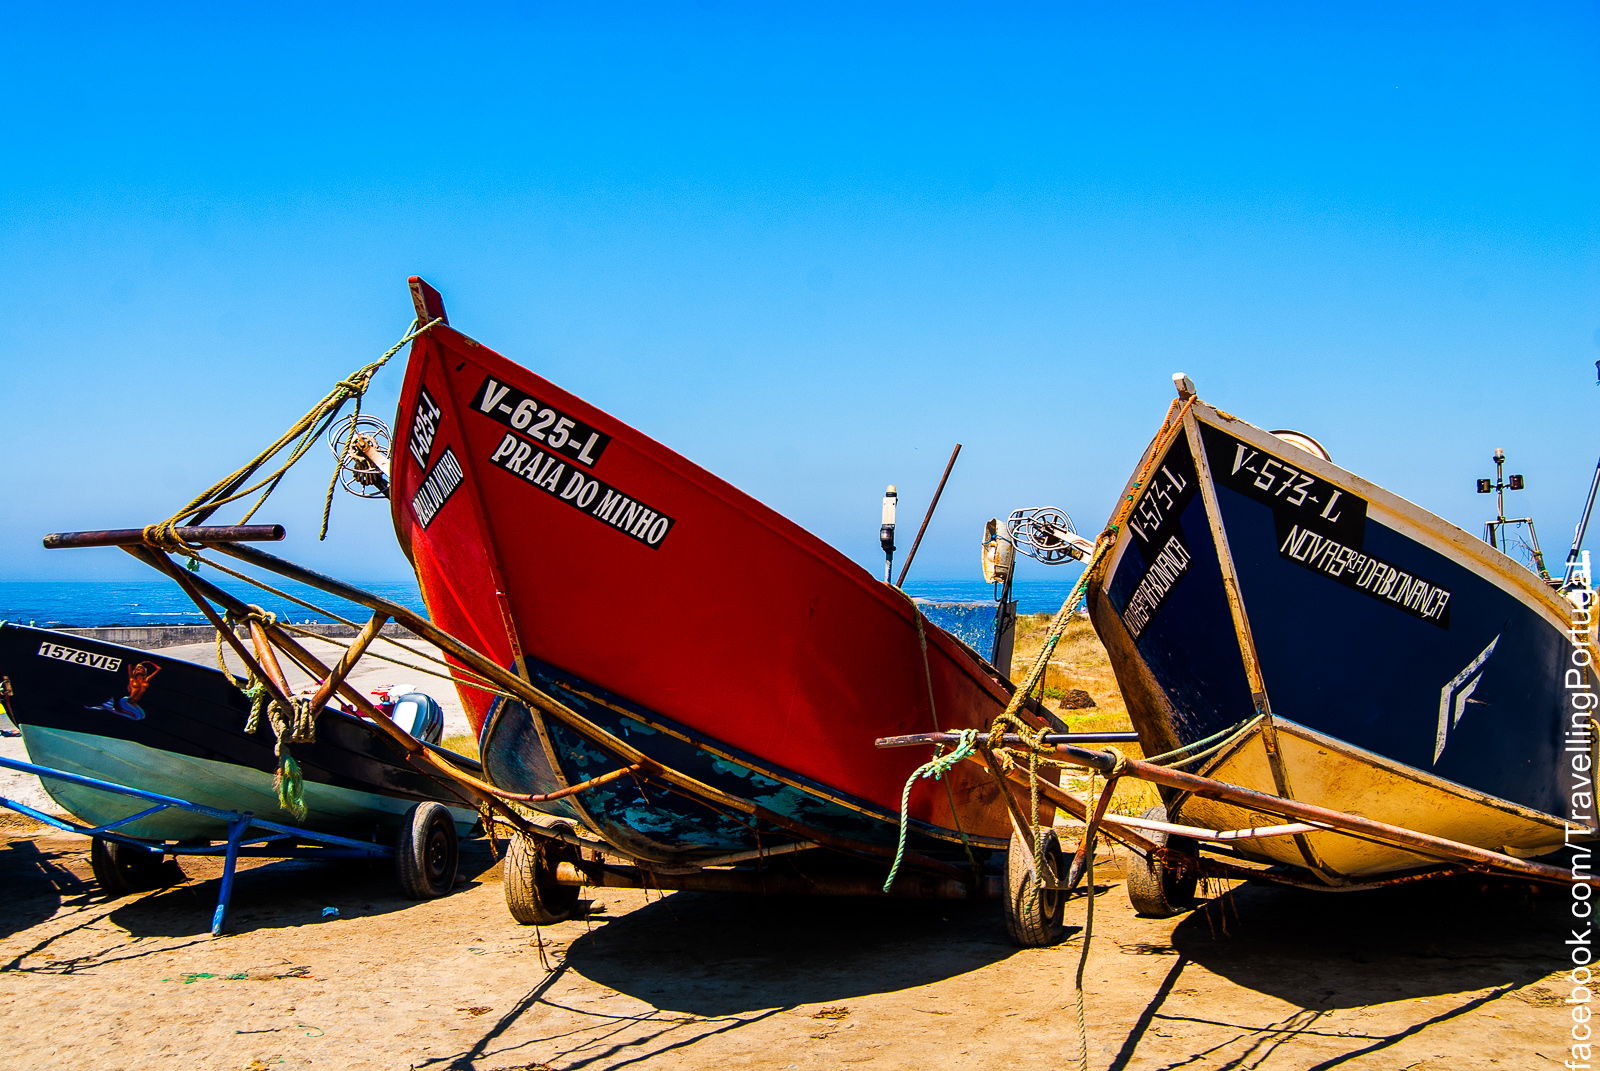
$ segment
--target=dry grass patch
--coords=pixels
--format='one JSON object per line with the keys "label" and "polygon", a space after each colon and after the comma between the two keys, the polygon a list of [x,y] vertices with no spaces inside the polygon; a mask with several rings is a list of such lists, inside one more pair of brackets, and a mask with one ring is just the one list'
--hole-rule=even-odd
{"label": "dry grass patch", "polygon": [[[1041,698],[1074,732],[1127,731],[1133,728],[1109,658],[1086,615],[1072,618],[1052,653],[1041,686]],[[1017,622],[1012,674],[1014,680],[1022,680],[1030,671],[1048,635],[1053,614],[1022,615]],[[1124,778],[1113,795],[1112,811],[1136,816],[1160,801],[1155,787],[1145,782]],[[1074,688],[1088,693],[1096,705],[1082,709],[1059,709],[1060,699]],[[1068,770],[1064,778],[1064,787],[1081,794],[1089,788],[1090,772]],[[1143,758],[1143,751],[1136,741],[1117,745],[1118,750],[1133,758]]]}
{"label": "dry grass patch", "polygon": [[480,758],[477,737],[471,733],[459,733],[445,736],[439,745],[445,749],[476,760]]}

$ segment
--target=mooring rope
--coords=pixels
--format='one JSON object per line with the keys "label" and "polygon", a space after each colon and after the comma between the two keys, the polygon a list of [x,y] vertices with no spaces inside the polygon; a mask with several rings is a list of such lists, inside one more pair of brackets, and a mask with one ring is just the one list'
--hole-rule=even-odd
{"label": "mooring rope", "polygon": [[[362,625],[317,604],[305,600],[245,572],[232,568],[223,562],[196,552],[191,559],[260,589],[360,632]],[[445,675],[455,677],[463,684],[494,696],[512,699],[516,697],[492,684],[489,679],[466,667],[456,665],[389,636],[379,635],[379,640],[446,671]],[[351,645],[338,638],[321,634],[287,622],[276,622],[279,628],[301,636],[319,639],[346,649]],[[402,662],[370,647],[365,656],[403,668],[438,676],[435,670]],[[222,640],[219,634],[217,641],[220,665]]]}
{"label": "mooring rope", "polygon": [[885,893],[889,892],[896,878],[904,856],[909,828],[909,797],[913,785],[918,779],[927,778],[942,780],[944,775],[966,758],[973,750],[979,737],[976,729],[965,729],[960,731],[960,739],[954,749],[947,754],[941,754],[937,749],[934,756],[915,771],[907,780],[902,793],[898,841],[894,860],[883,887]]}
{"label": "mooring rope", "polygon": [[[339,382],[317,403],[268,446],[238,470],[218,481],[167,519],[144,528],[144,537],[148,544],[164,551],[192,557],[194,549],[178,538],[176,529],[185,522],[200,523],[221,507],[247,498],[259,490],[261,497],[247,510],[239,524],[245,524],[265,503],[289,469],[303,457],[349,399],[361,399],[374,375],[405,345],[444,320],[435,318],[424,325],[413,320],[403,337],[380,356]],[[248,483],[253,475],[286,449],[290,451],[283,463],[256,482]],[[326,535],[328,508],[325,504],[322,536]]]}
{"label": "mooring rope", "polygon": [[[264,715],[274,734],[274,754],[278,761],[273,781],[279,805],[298,820],[304,820],[307,814],[302,771],[290,748],[290,744],[315,742],[317,722],[308,699],[302,696],[277,696],[262,677],[255,660],[247,662],[248,677],[244,685],[227,669],[223,657],[221,632],[217,636],[217,655],[224,674],[250,702],[250,711],[243,731],[250,735],[258,732]],[[266,625],[275,624],[275,615],[251,605],[245,613],[225,615],[224,622],[231,628],[253,621]]]}

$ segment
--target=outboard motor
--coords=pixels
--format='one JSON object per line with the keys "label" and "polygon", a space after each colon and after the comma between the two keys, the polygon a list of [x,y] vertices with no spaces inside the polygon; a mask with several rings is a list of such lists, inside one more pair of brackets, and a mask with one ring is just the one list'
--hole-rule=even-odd
{"label": "outboard motor", "polygon": [[401,728],[417,739],[425,743],[438,744],[443,740],[444,715],[440,704],[427,694],[413,691],[405,693],[394,700],[390,718]]}

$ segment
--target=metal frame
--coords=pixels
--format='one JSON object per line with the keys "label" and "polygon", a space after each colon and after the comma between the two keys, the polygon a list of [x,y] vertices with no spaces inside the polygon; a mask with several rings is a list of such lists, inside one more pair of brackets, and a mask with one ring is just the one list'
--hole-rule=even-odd
{"label": "metal frame", "polygon": [[[1287,824],[1244,831],[1216,831],[1164,822],[1107,815],[1102,818],[1104,833],[1142,855],[1149,856],[1168,850],[1139,831],[1159,831],[1220,846],[1231,840],[1277,836],[1301,837],[1310,832],[1328,832],[1379,843],[1409,851],[1435,862],[1413,871],[1378,880],[1331,885],[1299,877],[1287,871],[1205,859],[1201,872],[1222,877],[1263,879],[1285,884],[1336,891],[1381,887],[1455,874],[1490,873],[1550,884],[1600,886],[1600,875],[1580,877],[1571,869],[1540,863],[1409,829],[1121,756],[1113,751],[1092,751],[1046,736],[1050,758],[1110,776],[1128,776],[1174,790],[1231,803],[1288,819]],[[994,760],[992,745],[981,743],[967,759],[986,765],[1002,782],[1008,794],[1029,789],[1024,774],[1013,766],[1005,770]],[[1039,795],[1082,820],[1088,817],[1088,802],[1042,779],[1036,784]],[[876,746],[889,747],[957,743],[962,737],[953,733],[927,733],[879,739]],[[1013,748],[1028,746],[1019,735],[1005,734],[996,744]]]}
{"label": "metal frame", "polygon": [[[262,526],[252,531],[194,526],[181,531],[188,550],[208,549],[370,610],[374,614],[336,667],[328,667],[274,622],[265,621],[240,599],[182,567],[167,548],[154,543],[143,530],[51,534],[45,541],[50,548],[115,545],[174,581],[191,599],[237,656],[258,674],[273,697],[287,703],[289,690],[274,652],[279,651],[324,683],[312,699],[312,717],[337,694],[405,748],[409,761],[427,773],[454,781],[481,803],[487,823],[498,823],[521,833],[594,846],[574,830],[564,835],[529,817],[522,806],[574,795],[625,775],[648,780],[789,833],[812,847],[823,847],[848,857],[890,864],[896,849],[822,831],[696,779],[656,760],[408,608],[249,545],[242,539],[275,540],[282,537],[281,526]],[[388,621],[399,624],[439,650],[470,673],[618,757],[618,768],[597,778],[544,795],[511,793],[448,762],[411,738],[344,678]],[[908,850],[900,865],[925,876],[978,884],[969,867]],[[248,621],[250,643],[237,636],[215,606]],[[630,854],[606,843],[602,851],[628,859]]]}
{"label": "metal frame", "polygon": [[[217,904],[213,913],[211,931],[214,937],[224,933],[234,885],[237,861],[240,857],[369,859],[394,857],[394,846],[330,834],[259,818],[250,812],[228,811],[91,777],[11,759],[0,757],[0,768],[132,797],[153,804],[144,810],[102,826],[83,825],[47,813],[10,798],[0,797],[0,805],[63,831],[113,841],[164,855],[223,855],[224,862]],[[219,846],[190,844],[142,838],[119,832],[119,828],[173,808],[205,816],[228,824],[228,836]],[[322,847],[296,845],[301,841],[310,841]]]}

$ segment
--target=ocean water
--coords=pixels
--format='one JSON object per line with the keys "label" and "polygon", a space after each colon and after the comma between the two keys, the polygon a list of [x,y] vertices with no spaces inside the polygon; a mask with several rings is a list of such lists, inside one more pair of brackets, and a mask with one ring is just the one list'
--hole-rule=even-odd
{"label": "ocean water", "polygon": [[[162,578],[132,581],[86,580],[0,580],[0,620],[46,627],[81,627],[207,624],[207,620],[175,584]],[[366,621],[371,612],[312,589],[286,581],[275,581],[273,586],[329,612],[319,613],[209,570],[203,576],[248,603],[258,605],[286,621],[328,623],[340,618]],[[420,612],[424,609],[415,582],[408,581],[358,583],[369,591]]]}
{"label": "ocean water", "polygon": [[[49,627],[91,627],[121,625],[203,624],[207,621],[171,581],[156,578],[133,581],[81,580],[0,580],[0,620]],[[989,648],[981,640],[981,629],[988,628],[991,636],[995,602],[991,586],[980,581],[930,581],[908,583],[906,591],[921,602],[929,618],[983,652]],[[337,616],[364,621],[369,612],[311,589],[285,581],[273,585],[332,613],[319,613],[211,571],[205,577],[247,602],[259,605],[283,619],[298,622],[331,622]],[[1054,612],[1071,591],[1072,581],[1019,584],[1014,592],[1020,614]],[[387,599],[422,613],[423,607],[414,581],[352,582]]]}

